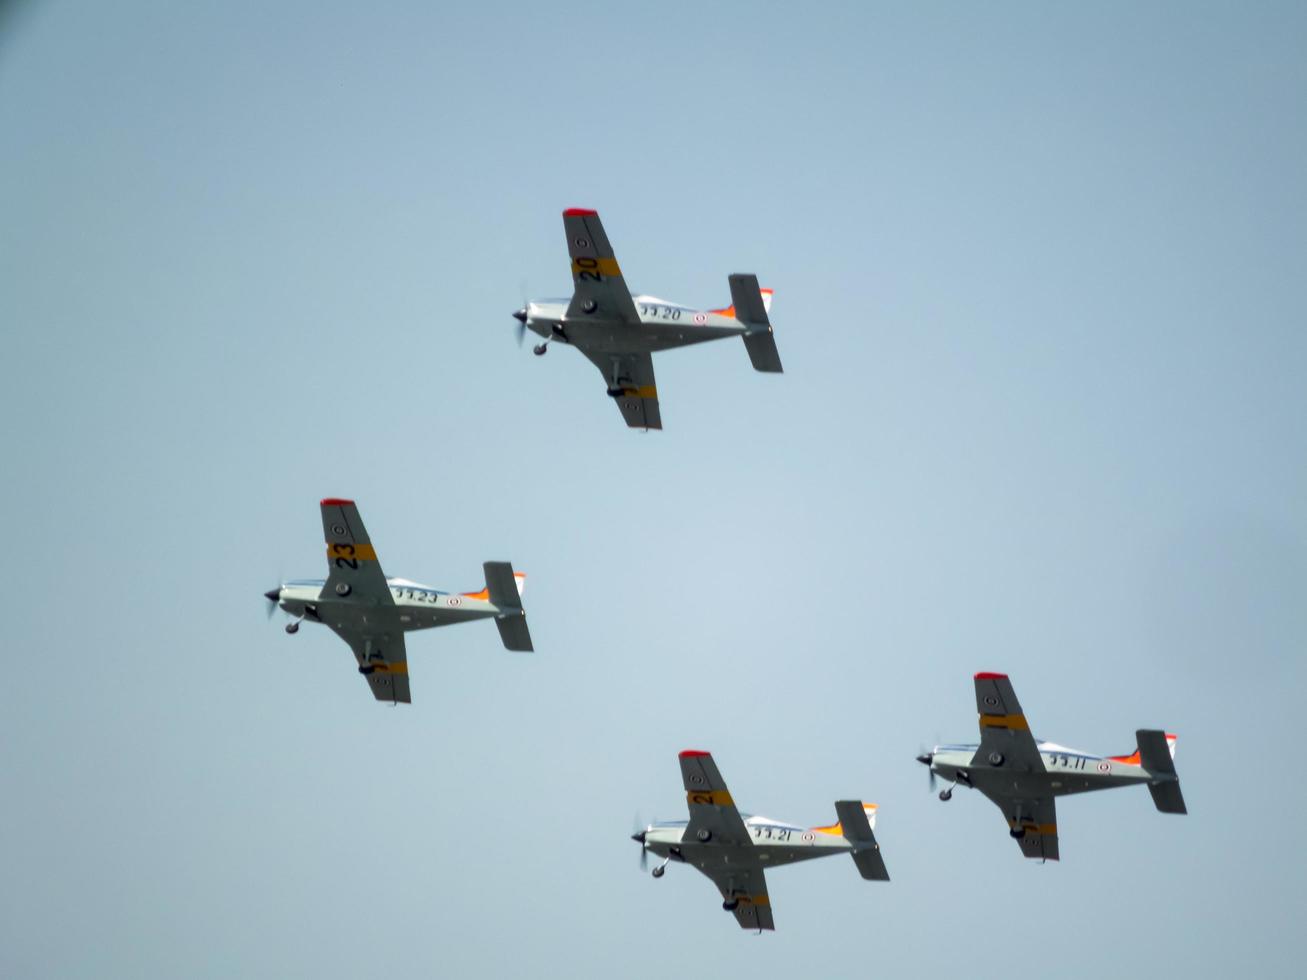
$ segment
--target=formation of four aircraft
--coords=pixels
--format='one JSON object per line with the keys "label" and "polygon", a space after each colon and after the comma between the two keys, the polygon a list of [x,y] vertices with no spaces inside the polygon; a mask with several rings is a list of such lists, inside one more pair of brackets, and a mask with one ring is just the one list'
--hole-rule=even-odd
{"label": "formation of four aircraft", "polygon": [[[531,302],[513,314],[522,326],[545,338],[533,351],[542,356],[552,342],[575,346],[596,365],[628,426],[659,430],[662,425],[652,359],[653,352],[725,337],[741,336],[756,370],[779,373],[782,369],[769,318],[771,290],[761,289],[754,275],[730,276],[731,307],[701,311],[629,292],[596,211],[570,208],[563,215],[575,285],[571,300]],[[384,574],[354,501],[332,498],[320,501],[328,564],[327,579],[291,580],[264,594],[272,609],[278,606],[295,618],[284,629],[294,635],[304,620],[325,624],[348,644],[376,700],[397,704],[411,702],[404,633],[492,617],[508,651],[533,651],[522,600],[524,577],[507,562],[484,562],[485,587],[477,592],[450,593]],[[1034,739],[1007,675],[982,671],[974,679],[981,735],[979,744],[940,745],[917,759],[950,784],[938,797],[947,802],[958,784],[978,790],[998,806],[1026,858],[1059,859],[1055,804],[1056,796],[1138,784],[1147,785],[1159,812],[1186,813],[1173,760],[1176,736],[1157,730],[1138,730],[1136,750],[1130,755],[1100,756]],[[836,802],[837,823],[822,827],[804,827],[739,812],[710,753],[688,749],[679,758],[690,819],[652,824],[633,835],[644,861],[648,851],[663,859],[651,874],[660,878],[671,861],[692,865],[713,881],[742,928],[774,929],[765,878],[766,868],[841,853],[850,854],[863,879],[890,879],[874,833],[877,805],[845,800]]]}

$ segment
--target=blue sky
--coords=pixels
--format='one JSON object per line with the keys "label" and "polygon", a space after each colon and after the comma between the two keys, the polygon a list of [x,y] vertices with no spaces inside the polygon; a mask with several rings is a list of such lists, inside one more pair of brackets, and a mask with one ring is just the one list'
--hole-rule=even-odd
{"label": "blue sky", "polygon": [[[1307,442],[1304,435],[1307,19],[1300,5],[622,5],[210,4],[27,2],[0,17],[0,318],[8,371],[0,396],[10,556],[3,601],[12,671],[0,694],[0,771],[6,802],[0,969],[5,976],[480,975],[853,974],[1010,976],[1012,960],[1072,978],[1115,971],[1296,976],[1307,852],[1285,824],[1307,804],[1294,770],[1307,636]],[[540,360],[513,344],[513,308],[569,289],[560,210],[599,208],[632,288],[693,305],[724,305],[728,273],[751,270],[772,288],[783,377],[757,375],[737,342],[658,357],[663,433],[627,432],[584,358],[563,348]],[[526,572],[535,657],[508,655],[487,623],[410,637],[412,708],[376,706],[333,635],[265,622],[260,593],[281,579],[321,574],[319,497],[357,498],[386,572],[453,589],[479,588],[482,560],[509,559]],[[1061,864],[1022,863],[994,807],[974,793],[940,805],[913,757],[925,744],[974,736],[973,672],[1007,670],[1040,737],[1100,752],[1129,752],[1138,726],[1175,730],[1188,817],[1158,815],[1143,790],[1088,795],[1060,805]],[[705,879],[681,867],[658,882],[637,873],[632,819],[683,815],[675,752],[709,748],[743,807],[783,819],[826,824],[839,797],[875,800],[891,884],[865,884],[844,859],[782,869],[770,876],[776,935],[740,934]]]}

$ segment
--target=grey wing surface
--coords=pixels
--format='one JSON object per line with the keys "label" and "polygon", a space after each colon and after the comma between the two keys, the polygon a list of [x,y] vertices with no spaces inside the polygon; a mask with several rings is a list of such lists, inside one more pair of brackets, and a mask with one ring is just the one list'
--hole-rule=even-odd
{"label": "grey wing surface", "polygon": [[975,686],[981,741],[973,760],[976,765],[1001,765],[1018,771],[1033,772],[1045,772],[1043,760],[1010,681],[1005,675],[991,674],[976,674]]}
{"label": "grey wing surface", "polygon": [[568,209],[563,215],[574,282],[574,294],[566,314],[567,320],[582,322],[589,318],[608,321],[619,320],[634,324],[639,323],[639,316],[597,212],[585,209]]}
{"label": "grey wing surface", "polygon": [[681,754],[680,761],[689,812],[689,822],[683,836],[684,840],[714,841],[719,844],[752,845],[752,839],[710,754],[688,752]]}
{"label": "grey wing surface", "polygon": [[652,356],[647,353],[621,354],[606,354],[582,350],[604,376],[610,393],[628,426],[633,428],[662,429]]}
{"label": "grey wing surface", "polygon": [[395,703],[411,703],[405,643],[402,632],[370,634],[353,633],[332,625],[332,629],[349,644],[376,700]]}
{"label": "grey wing surface", "polygon": [[321,513],[326,543],[329,574],[322,595],[336,600],[350,599],[373,603],[393,604],[394,600],[376,556],[358,510],[353,501],[333,499],[326,499],[321,502]]}
{"label": "grey wing surface", "polygon": [[767,890],[764,871],[761,867],[727,867],[704,868],[704,873],[713,880],[721,893],[724,901],[738,903],[733,910],[738,923],[742,928],[758,930],[774,930],[774,923]]}
{"label": "grey wing surface", "polygon": [[1002,810],[1009,826],[1009,831],[1022,830],[1023,834],[1017,841],[1025,857],[1046,860],[1059,860],[1059,852],[1055,800],[1051,797],[1024,798],[999,796],[989,792],[984,793]]}

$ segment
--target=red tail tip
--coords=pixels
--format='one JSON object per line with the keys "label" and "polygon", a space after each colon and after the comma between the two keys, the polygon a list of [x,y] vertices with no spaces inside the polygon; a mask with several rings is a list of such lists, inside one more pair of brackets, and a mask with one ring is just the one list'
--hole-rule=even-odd
{"label": "red tail tip", "polygon": [[679,757],[683,759],[685,758],[704,757],[710,754],[709,752],[698,750],[688,750],[688,749],[679,753]]}
{"label": "red tail tip", "polygon": [[988,672],[979,672],[974,675],[976,680],[988,680],[1007,679],[1008,675],[1002,673]]}
{"label": "red tail tip", "polygon": [[325,498],[321,500],[321,506],[340,506],[353,505],[354,501],[349,499],[339,498]]}
{"label": "red tail tip", "polygon": [[562,213],[566,217],[574,217],[597,216],[597,211],[591,209],[578,208],[569,208]]}

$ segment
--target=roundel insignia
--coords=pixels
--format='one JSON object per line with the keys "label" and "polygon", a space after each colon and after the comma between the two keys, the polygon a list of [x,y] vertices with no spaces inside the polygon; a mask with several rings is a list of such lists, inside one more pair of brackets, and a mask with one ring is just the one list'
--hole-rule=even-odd
{"label": "roundel insignia", "polygon": [[453,596],[449,598],[448,603],[451,606],[457,606],[461,604],[461,598],[457,596]]}
{"label": "roundel insignia", "polygon": [[700,774],[696,773],[692,773],[690,777],[691,782],[698,784],[703,782],[703,778]]}
{"label": "roundel insignia", "polygon": [[1097,767],[1099,771],[1105,773],[1110,772],[1111,768],[1110,763],[1105,761],[1098,763]]}
{"label": "roundel insignia", "polygon": [[583,237],[579,237],[574,240],[575,244],[578,248],[586,248],[590,245],[587,239]]}
{"label": "roundel insignia", "polygon": [[333,533],[341,536],[345,536],[346,530],[342,525],[338,524],[333,524],[332,529]]}
{"label": "roundel insignia", "polygon": [[696,324],[704,324],[706,321],[706,315],[703,313],[696,313],[693,319]]}
{"label": "roundel insignia", "polygon": [[990,707],[997,706],[998,702],[997,698],[992,695],[987,695],[984,699],[985,703]]}
{"label": "roundel insignia", "polygon": [[802,833],[802,840],[806,842],[813,842],[815,839],[815,835],[811,831]]}

